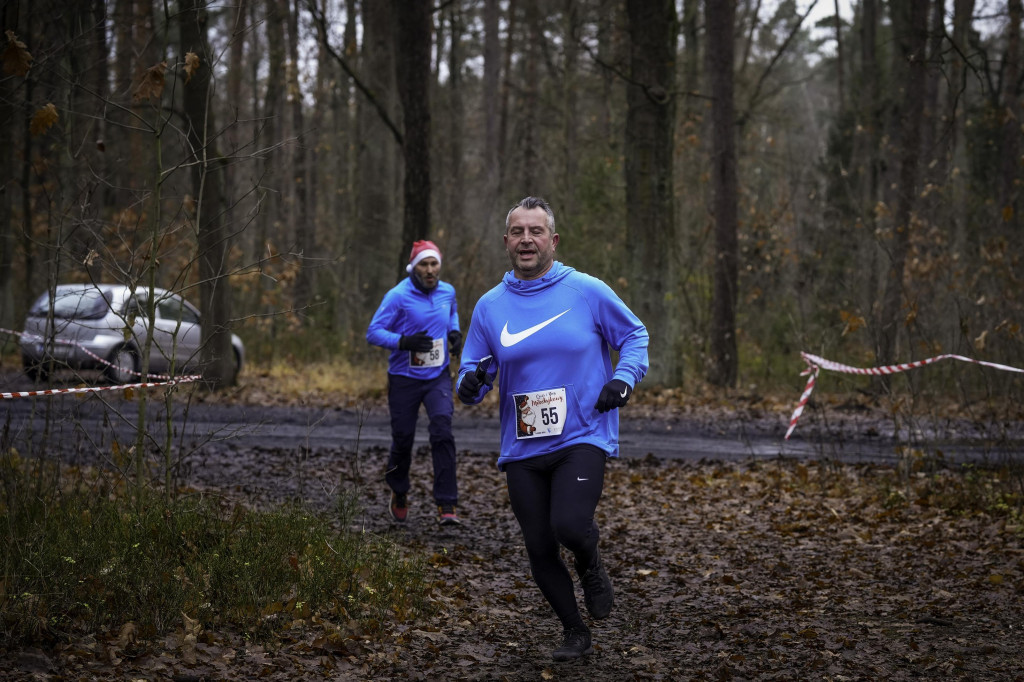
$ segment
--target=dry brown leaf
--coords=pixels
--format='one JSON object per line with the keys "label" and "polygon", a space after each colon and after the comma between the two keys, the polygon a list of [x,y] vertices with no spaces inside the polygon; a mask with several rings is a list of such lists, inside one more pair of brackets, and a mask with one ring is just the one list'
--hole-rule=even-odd
{"label": "dry brown leaf", "polygon": [[183,612],[182,611],[183,623],[183,628],[186,634],[192,634],[198,636],[202,631],[202,623],[197,619],[193,619]]}
{"label": "dry brown leaf", "polygon": [[197,637],[192,634],[187,634],[183,636],[181,648],[182,661],[189,665],[195,665],[197,661],[196,649]]}
{"label": "dry brown leaf", "polygon": [[30,133],[34,138],[43,134],[59,121],[59,115],[55,106],[53,103],[47,103],[33,114],[30,124]]}
{"label": "dry brown leaf", "polygon": [[25,44],[18,39],[16,34],[11,30],[7,30],[6,35],[8,39],[8,43],[4,50],[3,57],[3,67],[6,74],[23,77],[27,75],[33,60],[31,53],[27,51]]}
{"label": "dry brown leaf", "polygon": [[844,328],[842,332],[842,337],[855,332],[859,329],[866,326],[866,322],[864,317],[848,311],[842,310],[841,309],[840,314],[841,319],[844,323]]}
{"label": "dry brown leaf", "polygon": [[185,81],[187,85],[198,70],[200,66],[200,61],[199,56],[192,52],[188,52],[185,57],[185,67],[184,65]]}
{"label": "dry brown leaf", "polygon": [[137,640],[137,627],[134,622],[129,621],[124,624],[121,629],[116,643],[117,647],[123,649]]}
{"label": "dry brown leaf", "polygon": [[198,637],[202,630],[201,622],[197,619],[192,619],[182,611],[183,625],[183,634],[181,646],[181,655],[184,662],[189,665],[193,665],[197,662],[196,649]]}
{"label": "dry brown leaf", "polygon": [[166,60],[157,64],[147,69],[133,94],[133,101],[137,103],[153,98],[158,100],[161,96],[165,85],[165,73],[167,66]]}

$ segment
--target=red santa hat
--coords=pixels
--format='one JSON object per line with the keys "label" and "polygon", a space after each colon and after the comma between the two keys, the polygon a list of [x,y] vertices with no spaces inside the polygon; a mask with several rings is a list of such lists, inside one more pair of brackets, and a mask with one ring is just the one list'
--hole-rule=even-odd
{"label": "red santa hat", "polygon": [[441,253],[437,246],[431,241],[427,240],[418,240],[414,242],[410,255],[410,261],[406,268],[407,272],[411,273],[414,267],[422,260],[429,257],[433,257],[437,259],[439,263],[442,261]]}

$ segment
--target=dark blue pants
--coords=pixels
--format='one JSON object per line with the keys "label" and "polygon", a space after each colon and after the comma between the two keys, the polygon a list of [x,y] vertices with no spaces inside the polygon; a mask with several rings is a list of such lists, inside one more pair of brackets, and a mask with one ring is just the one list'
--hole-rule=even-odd
{"label": "dark blue pants", "polygon": [[434,477],[433,493],[436,504],[457,504],[456,454],[452,428],[453,403],[451,376],[447,370],[435,379],[426,381],[388,374],[388,400],[391,418],[392,442],[385,480],[395,493],[407,493],[410,488],[409,474],[419,410],[421,404],[425,407],[429,420],[428,434],[432,453]]}
{"label": "dark blue pants", "polygon": [[521,527],[534,580],[564,626],[570,627],[581,622],[572,577],[561,556],[560,546],[564,546],[572,553],[578,565],[589,566],[598,552],[599,530],[594,517],[603,488],[607,454],[593,445],[576,445],[556,452],[507,463],[505,467],[508,490],[512,509]]}

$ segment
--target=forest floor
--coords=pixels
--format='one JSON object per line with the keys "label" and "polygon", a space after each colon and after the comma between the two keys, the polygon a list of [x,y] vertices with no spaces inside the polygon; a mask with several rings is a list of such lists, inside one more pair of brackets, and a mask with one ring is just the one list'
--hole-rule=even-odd
{"label": "forest floor", "polygon": [[[0,680],[300,680],[740,680],[807,679],[840,680],[911,679],[1024,680],[1024,523],[1018,510],[958,503],[984,494],[963,472],[829,461],[680,462],[654,458],[610,460],[598,516],[602,552],[617,593],[611,617],[591,622],[595,653],[577,662],[553,663],[550,652],[560,643],[560,627],[533,581],[495,453],[459,452],[460,527],[439,527],[429,492],[431,469],[429,450],[420,443],[413,465],[410,520],[400,526],[389,519],[382,475],[387,452],[378,447],[359,454],[260,449],[191,471],[191,486],[237,497],[254,506],[280,503],[300,492],[304,502],[327,512],[339,489],[358,491],[364,507],[356,526],[391,539],[410,555],[425,558],[435,611],[429,617],[378,623],[370,629],[314,617],[296,621],[272,643],[252,643],[232,632],[204,631],[192,661],[183,656],[181,631],[117,655],[95,637],[66,642],[54,648],[11,651],[0,657]],[[708,411],[704,419],[736,417]]]}

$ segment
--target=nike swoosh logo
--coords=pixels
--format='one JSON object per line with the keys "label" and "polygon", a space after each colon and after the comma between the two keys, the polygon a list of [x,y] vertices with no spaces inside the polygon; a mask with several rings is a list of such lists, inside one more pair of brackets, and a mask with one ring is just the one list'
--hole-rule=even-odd
{"label": "nike swoosh logo", "polygon": [[570,308],[547,320],[522,331],[514,333],[508,332],[508,323],[507,321],[500,335],[500,341],[503,347],[511,347],[539,331],[570,311]]}
{"label": "nike swoosh logo", "polygon": [[590,479],[586,478],[583,478],[577,477],[577,481],[584,482],[582,481],[587,481]]}
{"label": "nike swoosh logo", "polygon": [[620,397],[625,398],[626,398],[628,392],[628,388],[625,388],[620,395]]}

